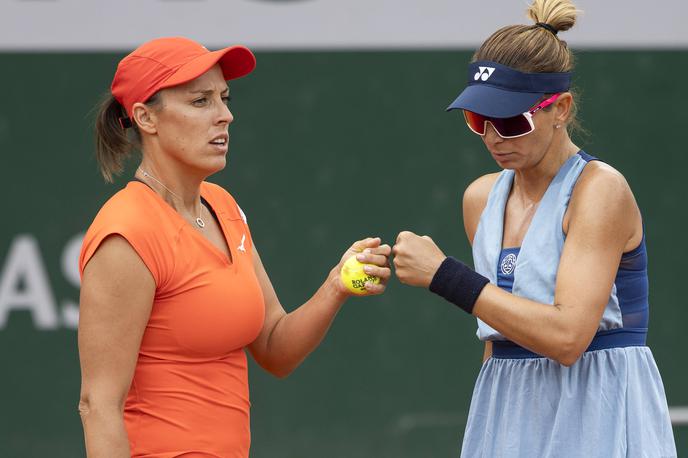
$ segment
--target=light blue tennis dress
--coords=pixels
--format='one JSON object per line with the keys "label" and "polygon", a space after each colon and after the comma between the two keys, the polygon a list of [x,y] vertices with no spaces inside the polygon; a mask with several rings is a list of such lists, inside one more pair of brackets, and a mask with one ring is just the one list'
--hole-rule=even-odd
{"label": "light blue tennis dress", "polygon": [[[461,457],[521,457],[525,458],[564,457],[606,458],[625,457],[676,457],[676,452],[663,384],[651,352],[645,344],[648,322],[647,257],[644,238],[637,248],[623,255],[613,287],[596,335],[590,346],[578,361],[570,367],[533,353],[509,341],[494,329],[479,320],[478,338],[493,341],[493,355],[483,364],[475,385],[461,453]],[[502,249],[504,210],[515,172],[504,169],[494,184],[474,238],[473,253],[476,271],[506,290],[541,303],[553,304],[557,270],[565,238],[562,228],[563,217],[576,182],[585,165],[594,158],[581,151],[566,161],[550,184],[542,199],[521,247]]]}

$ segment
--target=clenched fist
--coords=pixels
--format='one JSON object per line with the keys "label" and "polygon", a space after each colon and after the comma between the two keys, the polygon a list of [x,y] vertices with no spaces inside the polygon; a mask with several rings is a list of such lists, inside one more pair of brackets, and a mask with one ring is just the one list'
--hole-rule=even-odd
{"label": "clenched fist", "polygon": [[428,288],[435,273],[446,257],[446,255],[441,251],[430,237],[426,236],[420,236],[408,231],[403,231],[397,236],[396,243],[392,250],[394,257],[395,274],[402,283],[412,286],[417,286]]}

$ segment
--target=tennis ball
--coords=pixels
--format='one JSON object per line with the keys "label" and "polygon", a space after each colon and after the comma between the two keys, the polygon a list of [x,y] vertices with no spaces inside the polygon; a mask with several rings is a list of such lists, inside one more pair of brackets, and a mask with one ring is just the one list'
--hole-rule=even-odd
{"label": "tennis ball", "polygon": [[368,292],[365,287],[366,282],[370,282],[376,284],[380,284],[380,278],[366,273],[364,270],[364,265],[372,265],[370,264],[363,264],[356,259],[356,255],[353,255],[345,261],[341,269],[340,276],[341,280],[348,290],[357,295],[366,295]]}

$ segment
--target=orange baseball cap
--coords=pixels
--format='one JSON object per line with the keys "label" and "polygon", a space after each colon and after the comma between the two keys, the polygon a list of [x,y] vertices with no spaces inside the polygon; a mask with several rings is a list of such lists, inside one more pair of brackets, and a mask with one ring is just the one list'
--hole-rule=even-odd
{"label": "orange baseball cap", "polygon": [[199,43],[184,37],[157,38],[143,44],[119,62],[111,87],[112,96],[123,106],[129,118],[134,103],[144,102],[161,89],[183,84],[197,78],[216,64],[219,64],[226,80],[238,78],[246,75],[254,69],[256,64],[255,56],[247,47],[237,45],[211,52]]}

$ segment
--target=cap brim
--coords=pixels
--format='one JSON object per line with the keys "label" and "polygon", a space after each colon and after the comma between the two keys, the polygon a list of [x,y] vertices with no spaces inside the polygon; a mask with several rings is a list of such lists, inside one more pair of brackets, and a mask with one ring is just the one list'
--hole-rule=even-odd
{"label": "cap brim", "polygon": [[520,92],[516,92],[482,84],[480,85],[471,85],[465,88],[462,92],[446,110],[463,109],[489,117],[502,118],[512,117],[523,113],[530,109],[544,94],[542,93]]}
{"label": "cap brim", "polygon": [[181,67],[171,76],[170,76],[160,88],[166,88],[186,83],[200,76],[206,72],[216,64],[220,64],[225,80],[229,80],[239,78],[248,74],[256,67],[256,58],[248,48],[238,45],[207,53],[200,56],[187,63]]}

